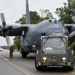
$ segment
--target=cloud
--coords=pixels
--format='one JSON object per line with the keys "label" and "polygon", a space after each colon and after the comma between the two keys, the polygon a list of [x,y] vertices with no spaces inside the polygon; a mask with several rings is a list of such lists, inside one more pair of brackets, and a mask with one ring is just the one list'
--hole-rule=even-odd
{"label": "cloud", "polygon": [[15,23],[15,21],[19,19],[22,15],[23,14],[25,14],[25,0],[15,0],[17,1],[13,0],[4,0],[0,1],[0,13],[2,13],[2,11],[5,15],[5,16],[7,23]]}

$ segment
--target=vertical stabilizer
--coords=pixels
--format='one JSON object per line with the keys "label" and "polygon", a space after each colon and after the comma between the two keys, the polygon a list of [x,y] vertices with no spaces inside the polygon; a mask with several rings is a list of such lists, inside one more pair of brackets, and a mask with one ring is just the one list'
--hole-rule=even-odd
{"label": "vertical stabilizer", "polygon": [[28,0],[26,0],[26,24],[30,24],[30,18],[29,9]]}

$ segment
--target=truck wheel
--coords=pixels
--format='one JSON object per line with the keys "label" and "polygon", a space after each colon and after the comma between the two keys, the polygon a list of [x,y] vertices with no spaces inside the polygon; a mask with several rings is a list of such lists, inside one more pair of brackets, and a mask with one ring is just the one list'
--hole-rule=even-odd
{"label": "truck wheel", "polygon": [[70,69],[70,70],[74,70],[74,55],[73,57],[73,61],[71,62],[72,64],[71,68]]}
{"label": "truck wheel", "polygon": [[70,68],[71,72],[74,68],[72,67]]}
{"label": "truck wheel", "polygon": [[72,62],[72,68],[71,66],[70,70],[74,70],[74,62]]}
{"label": "truck wheel", "polygon": [[42,67],[37,67],[35,68],[39,71],[43,69]]}
{"label": "truck wheel", "polygon": [[39,66],[38,67],[36,63],[37,63],[36,58],[35,57],[35,68],[39,71],[43,69],[43,67]]}

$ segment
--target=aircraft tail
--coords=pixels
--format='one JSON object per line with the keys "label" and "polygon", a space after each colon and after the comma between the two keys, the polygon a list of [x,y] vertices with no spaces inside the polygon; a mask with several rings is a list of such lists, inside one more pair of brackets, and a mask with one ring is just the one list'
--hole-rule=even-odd
{"label": "aircraft tail", "polygon": [[26,24],[30,24],[30,18],[29,9],[28,0],[26,0]]}

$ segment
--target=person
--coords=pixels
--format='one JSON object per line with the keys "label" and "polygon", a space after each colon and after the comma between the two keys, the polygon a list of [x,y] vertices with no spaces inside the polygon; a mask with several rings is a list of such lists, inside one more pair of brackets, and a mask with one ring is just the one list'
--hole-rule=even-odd
{"label": "person", "polygon": [[14,58],[13,57],[14,48],[12,44],[9,48],[10,52],[10,58]]}

